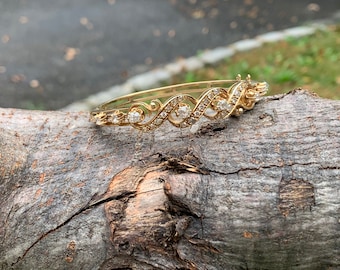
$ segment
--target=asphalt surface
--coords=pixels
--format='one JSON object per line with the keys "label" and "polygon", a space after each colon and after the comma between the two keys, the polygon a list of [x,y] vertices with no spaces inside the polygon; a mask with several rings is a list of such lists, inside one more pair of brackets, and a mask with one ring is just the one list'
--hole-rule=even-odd
{"label": "asphalt surface", "polygon": [[227,45],[244,38],[250,38],[266,32],[296,26],[312,20],[330,18],[340,7],[340,0],[315,1],[299,0],[292,1],[274,0],[119,0],[60,0],[56,1],[36,0],[0,0],[0,107],[8,107],[38,109],[57,109],[95,93],[106,89],[113,85],[122,83],[130,76],[144,72],[182,57],[194,56],[198,51]]}

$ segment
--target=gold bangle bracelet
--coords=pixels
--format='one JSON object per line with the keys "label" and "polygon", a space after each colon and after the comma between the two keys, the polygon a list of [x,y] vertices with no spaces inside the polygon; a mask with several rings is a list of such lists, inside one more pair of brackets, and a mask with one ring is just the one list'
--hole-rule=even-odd
{"label": "gold bangle bracelet", "polygon": [[251,81],[250,74],[244,81],[239,74],[235,80],[224,80],[206,81],[173,85],[134,93],[111,100],[102,104],[91,113],[90,120],[101,126],[103,125],[124,126],[129,125],[137,129],[144,131],[150,131],[155,129],[161,125],[166,120],[176,127],[182,128],[191,126],[197,122],[202,116],[212,120],[225,118],[231,115],[240,115],[243,111],[252,109],[259,98],[267,93],[268,89],[268,84],[264,82]]}

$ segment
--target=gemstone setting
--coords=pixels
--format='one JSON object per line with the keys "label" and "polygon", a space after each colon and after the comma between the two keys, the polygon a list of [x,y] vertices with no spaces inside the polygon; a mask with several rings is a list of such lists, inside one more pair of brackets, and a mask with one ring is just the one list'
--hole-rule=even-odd
{"label": "gemstone setting", "polygon": [[142,119],[142,115],[139,111],[133,110],[128,113],[127,118],[129,122],[129,123],[134,124],[135,124],[141,121]]}
{"label": "gemstone setting", "polygon": [[115,112],[116,113],[113,113],[109,115],[108,116],[108,121],[115,125],[119,125],[120,124],[122,119],[121,120],[122,116]]}
{"label": "gemstone setting", "polygon": [[221,111],[231,111],[233,107],[231,104],[230,105],[226,99],[221,99],[219,100],[218,100],[216,104],[216,108]]}
{"label": "gemstone setting", "polygon": [[191,109],[188,105],[184,104],[179,104],[181,105],[177,108],[176,113],[179,118],[184,119],[188,118],[189,117],[191,113]]}

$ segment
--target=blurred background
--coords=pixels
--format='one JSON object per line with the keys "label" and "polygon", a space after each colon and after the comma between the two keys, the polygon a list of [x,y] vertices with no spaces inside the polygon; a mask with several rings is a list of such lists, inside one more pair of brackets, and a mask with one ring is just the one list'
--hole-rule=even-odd
{"label": "blurred background", "polygon": [[313,1],[301,0],[290,1],[274,0],[99,0],[60,0],[56,1],[36,0],[0,0],[0,107],[8,107],[34,109],[59,109],[73,102],[83,99],[92,94],[105,90],[113,85],[122,83],[131,76],[142,73],[177,59],[197,55],[200,51],[230,44],[241,39],[248,38],[267,32],[304,24],[309,21],[328,18],[340,8],[340,0]]}

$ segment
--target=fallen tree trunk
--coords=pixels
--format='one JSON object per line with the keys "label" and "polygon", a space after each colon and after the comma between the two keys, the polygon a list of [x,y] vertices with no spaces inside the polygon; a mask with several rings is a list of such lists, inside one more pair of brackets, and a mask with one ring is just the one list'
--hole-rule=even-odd
{"label": "fallen tree trunk", "polygon": [[163,126],[154,133],[141,134],[127,127],[114,128],[110,127],[98,128],[88,121],[88,113],[47,112],[0,109],[0,263],[1,269],[300,269],[340,269],[340,102],[318,98],[306,91],[296,90],[286,95],[267,97],[252,110],[238,117],[214,122],[202,121],[195,131],[179,130],[171,126]]}

